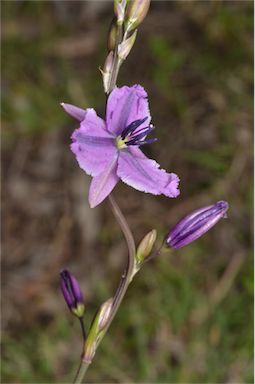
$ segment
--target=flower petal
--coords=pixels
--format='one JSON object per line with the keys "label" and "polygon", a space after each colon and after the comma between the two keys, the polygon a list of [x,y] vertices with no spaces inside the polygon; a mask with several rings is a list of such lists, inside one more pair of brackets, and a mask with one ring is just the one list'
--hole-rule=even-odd
{"label": "flower petal", "polygon": [[78,107],[71,104],[63,103],[61,103],[61,105],[68,114],[80,121],[84,120],[86,114],[86,110],[84,110]]}
{"label": "flower petal", "polygon": [[104,171],[97,176],[93,178],[90,186],[89,195],[89,203],[91,208],[93,208],[102,202],[111,192],[117,183],[119,179],[116,173],[117,167],[117,161],[118,155],[117,152],[112,160],[104,170]]}
{"label": "flower petal", "polygon": [[173,173],[167,173],[164,169],[159,169],[159,165],[156,161],[149,159],[137,148],[135,151],[125,150],[120,151],[118,162],[117,174],[121,179],[122,181],[138,190],[156,195],[164,194],[169,197],[177,197],[179,194],[178,186],[179,182],[178,176]]}
{"label": "flower petal", "polygon": [[74,131],[71,137],[73,141],[71,145],[71,149],[75,156],[81,168],[89,175],[96,176],[100,174],[114,157],[117,152],[117,149],[113,137],[106,130],[104,121],[98,117],[93,109],[87,109],[85,118],[81,123],[80,128]]}
{"label": "flower petal", "polygon": [[145,90],[139,85],[135,85],[131,87],[124,86],[120,88],[115,88],[111,93],[108,99],[107,106],[106,118],[106,122],[107,130],[117,136],[131,123],[136,120],[142,119],[148,117],[142,125],[138,128],[143,128],[149,125],[151,118],[148,105],[147,94]]}

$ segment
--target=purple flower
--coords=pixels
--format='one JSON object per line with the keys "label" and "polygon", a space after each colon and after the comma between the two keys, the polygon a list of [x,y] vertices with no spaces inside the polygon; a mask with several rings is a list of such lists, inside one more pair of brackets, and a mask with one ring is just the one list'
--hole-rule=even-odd
{"label": "purple flower", "polygon": [[182,219],[169,233],[166,238],[166,242],[168,246],[177,249],[182,247],[194,241],[201,236],[217,223],[221,218],[227,217],[226,212],[228,209],[228,203],[224,201],[220,201],[216,203],[216,204],[199,209],[190,214]]}
{"label": "purple flower", "polygon": [[63,270],[60,274],[60,283],[62,292],[65,300],[69,308],[72,313],[79,317],[83,317],[85,307],[84,306],[83,296],[78,282],[74,276],[68,271],[67,270]]}
{"label": "purple flower", "polygon": [[139,84],[131,87],[124,86],[113,90],[107,100],[106,121],[102,120],[92,108],[84,110],[72,105],[62,103],[63,108],[72,116],[80,121],[80,126],[72,135],[73,142],[71,148],[80,166],[85,172],[93,177],[89,192],[89,202],[91,207],[95,207],[107,197],[120,179],[127,184],[138,190],[156,195],[164,194],[169,197],[176,197],[180,194],[178,189],[179,177],[173,173],[168,173],[159,167],[155,160],[147,158],[139,148],[140,146],[154,142],[155,138],[149,139],[145,138],[154,128],[150,123],[151,119],[146,92]]}

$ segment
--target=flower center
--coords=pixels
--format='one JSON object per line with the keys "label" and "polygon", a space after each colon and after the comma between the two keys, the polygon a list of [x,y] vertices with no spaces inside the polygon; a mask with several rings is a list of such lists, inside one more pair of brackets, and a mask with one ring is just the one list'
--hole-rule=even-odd
{"label": "flower center", "polygon": [[121,136],[118,136],[116,140],[116,145],[118,149],[122,149],[127,147],[125,140],[121,139]]}
{"label": "flower center", "polygon": [[134,145],[138,146],[151,143],[156,141],[158,139],[154,138],[145,140],[145,137],[155,128],[151,125],[143,128],[138,128],[147,120],[147,116],[145,118],[133,121],[132,123],[127,126],[117,138],[116,141],[117,148],[120,149],[126,148],[127,146]]}

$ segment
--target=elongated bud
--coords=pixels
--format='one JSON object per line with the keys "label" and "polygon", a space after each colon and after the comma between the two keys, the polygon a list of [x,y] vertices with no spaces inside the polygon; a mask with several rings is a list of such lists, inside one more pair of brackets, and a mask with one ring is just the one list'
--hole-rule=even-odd
{"label": "elongated bud", "polygon": [[115,48],[117,33],[117,31],[116,18],[114,18],[110,26],[109,32],[108,34],[108,38],[107,45],[108,51],[113,51]]}
{"label": "elongated bud", "polygon": [[126,4],[126,0],[114,0],[114,11],[117,18],[117,22],[118,24],[122,24],[124,20]]}
{"label": "elongated bud", "polygon": [[86,362],[90,363],[92,360],[95,354],[97,346],[98,341],[107,324],[109,317],[111,313],[113,302],[113,298],[111,298],[102,304],[98,311],[94,320],[90,331],[84,347],[84,354],[83,358]]}
{"label": "elongated bud", "polygon": [[109,54],[108,54],[104,64],[103,71],[105,73],[110,73],[112,72],[113,64],[113,58],[114,56],[113,51],[110,51]]}
{"label": "elongated bud", "polygon": [[199,209],[190,214],[182,219],[169,233],[166,238],[166,244],[170,247],[177,249],[183,247],[199,238],[218,222],[222,218],[227,218],[226,213],[229,206],[227,202],[223,201],[216,202],[216,204]]}
{"label": "elongated bud", "polygon": [[118,55],[121,60],[125,60],[130,52],[134,44],[136,38],[137,32],[137,30],[135,30],[131,36],[127,39],[122,42],[118,47]]}
{"label": "elongated bud", "polygon": [[138,262],[142,262],[146,257],[148,257],[151,252],[153,247],[156,240],[157,235],[157,231],[154,229],[148,233],[142,240],[137,248],[136,259]]}
{"label": "elongated bud", "polygon": [[68,271],[67,270],[63,270],[60,274],[60,283],[62,292],[65,300],[70,310],[75,316],[79,317],[83,317],[85,309],[83,297],[79,284],[75,277]]}
{"label": "elongated bud", "polygon": [[112,71],[113,65],[113,61],[114,55],[112,50],[108,55],[104,64],[104,65],[103,69],[100,69],[102,76],[103,80],[103,84],[105,93],[107,93],[109,92],[109,88]]}
{"label": "elongated bud", "polygon": [[135,28],[143,21],[147,14],[149,9],[150,4],[150,0],[130,0],[130,1],[128,5],[125,19],[126,21],[126,28],[129,32]]}
{"label": "elongated bud", "polygon": [[112,309],[113,302],[113,298],[111,298],[101,305],[101,306],[98,313],[98,331],[99,331],[103,330],[107,323]]}

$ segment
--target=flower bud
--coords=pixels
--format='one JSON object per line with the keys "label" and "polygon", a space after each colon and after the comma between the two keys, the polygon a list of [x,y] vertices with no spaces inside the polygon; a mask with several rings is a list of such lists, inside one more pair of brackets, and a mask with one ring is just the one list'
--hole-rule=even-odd
{"label": "flower bud", "polygon": [[156,240],[157,235],[157,231],[154,229],[148,233],[142,240],[137,248],[136,259],[138,262],[142,262],[146,257],[148,257],[151,252],[151,251]]}
{"label": "flower bud", "polygon": [[110,79],[111,79],[113,64],[113,60],[114,56],[113,51],[110,51],[105,61],[103,69],[100,69],[102,76],[103,80],[103,84],[105,93],[108,93],[109,91]]}
{"label": "flower bud", "polygon": [[106,59],[104,64],[103,71],[105,73],[110,73],[112,72],[113,64],[113,60],[114,56],[113,51],[110,51]]}
{"label": "flower bud", "polygon": [[62,292],[65,300],[70,310],[75,316],[79,317],[83,317],[85,309],[83,297],[79,284],[75,277],[68,271],[67,270],[63,270],[60,274],[60,283]]}
{"label": "flower bud", "polygon": [[110,315],[112,308],[113,302],[113,298],[111,298],[109,299],[101,305],[101,306],[98,313],[98,320],[97,324],[98,330],[99,331],[103,330],[106,325]]}
{"label": "flower bud", "polygon": [[212,227],[222,218],[226,218],[226,212],[228,209],[228,203],[224,201],[220,201],[215,204],[197,210],[185,217],[180,221],[177,224],[168,234],[166,238],[166,242],[168,246],[177,249],[182,247],[194,241],[208,231]]}
{"label": "flower bud", "polygon": [[143,21],[147,14],[149,9],[150,4],[150,0],[131,0],[128,5],[127,11],[126,14],[126,28],[129,32],[135,28]]}
{"label": "flower bud", "polygon": [[121,60],[125,60],[130,52],[134,44],[136,38],[137,32],[137,30],[135,30],[132,35],[121,43],[118,47],[118,55]]}
{"label": "flower bud", "polygon": [[107,45],[108,51],[113,51],[115,48],[117,33],[117,31],[116,18],[114,18],[111,24],[109,29]]}
{"label": "flower bud", "polygon": [[91,362],[95,354],[98,342],[102,336],[103,334],[104,329],[106,326],[109,319],[109,317],[111,313],[113,302],[113,298],[111,298],[104,302],[100,307],[92,324],[92,326],[87,339],[85,343],[84,350],[83,360],[89,363]]}
{"label": "flower bud", "polygon": [[126,0],[114,0],[114,11],[117,18],[117,22],[118,24],[122,24],[124,20],[125,11],[126,5]]}

